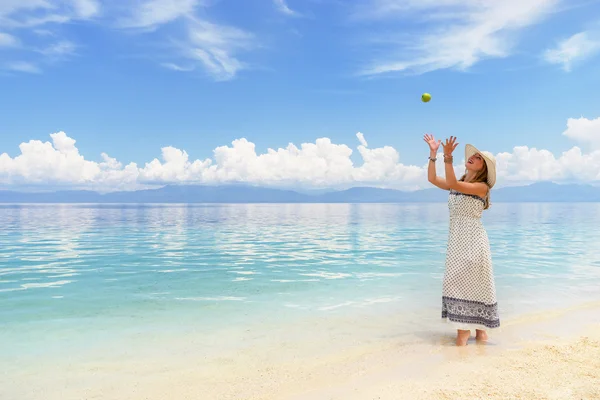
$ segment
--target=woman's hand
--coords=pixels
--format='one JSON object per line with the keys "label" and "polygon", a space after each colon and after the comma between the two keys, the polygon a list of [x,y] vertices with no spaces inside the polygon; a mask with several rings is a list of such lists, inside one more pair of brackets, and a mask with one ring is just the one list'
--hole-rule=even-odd
{"label": "woman's hand", "polygon": [[453,152],[456,148],[458,145],[458,143],[456,143],[456,137],[451,136],[450,139],[446,139],[444,144],[442,144],[443,149],[444,157],[451,157]]}
{"label": "woman's hand", "polygon": [[433,154],[436,154],[440,146],[441,142],[441,140],[435,140],[434,136],[429,134],[425,134],[424,137],[424,141],[429,145],[430,149]]}

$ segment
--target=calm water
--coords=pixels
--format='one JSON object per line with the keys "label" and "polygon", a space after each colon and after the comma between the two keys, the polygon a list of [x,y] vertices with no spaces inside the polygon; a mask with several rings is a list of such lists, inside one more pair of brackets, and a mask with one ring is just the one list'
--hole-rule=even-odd
{"label": "calm water", "polygon": [[[131,340],[145,336],[188,332],[209,335],[219,332],[245,331],[258,326],[276,327],[316,317],[331,318],[389,315],[396,319],[398,327],[412,325],[421,320],[438,322],[440,297],[449,213],[445,204],[358,205],[339,204],[292,205],[166,205],[146,206],[102,205],[0,205],[0,347],[5,361],[27,360],[28,356],[54,355],[109,343],[117,338]],[[484,221],[491,243],[502,320],[527,312],[600,299],[600,204],[546,204],[496,204],[485,214]]]}

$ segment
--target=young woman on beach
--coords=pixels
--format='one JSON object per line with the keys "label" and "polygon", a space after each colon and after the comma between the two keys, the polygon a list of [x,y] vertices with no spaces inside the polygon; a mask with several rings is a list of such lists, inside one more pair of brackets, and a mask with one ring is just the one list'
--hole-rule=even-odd
{"label": "young woman on beach", "polygon": [[453,165],[453,151],[457,148],[456,138],[452,136],[442,144],[445,167],[445,178],[436,175],[435,160],[441,141],[435,139],[433,135],[425,134],[424,141],[429,145],[430,151],[428,174],[428,181],[441,189],[450,191],[448,203],[450,215],[449,234],[445,264],[442,299],[442,318],[452,323],[457,329],[456,345],[461,346],[466,345],[472,329],[476,329],[476,341],[487,341],[486,329],[500,327],[491,256],[487,233],[481,221],[482,212],[490,207],[490,191],[496,181],[496,163],[492,154],[477,150],[474,146],[467,144],[465,151],[466,172],[460,179],[456,178]]}

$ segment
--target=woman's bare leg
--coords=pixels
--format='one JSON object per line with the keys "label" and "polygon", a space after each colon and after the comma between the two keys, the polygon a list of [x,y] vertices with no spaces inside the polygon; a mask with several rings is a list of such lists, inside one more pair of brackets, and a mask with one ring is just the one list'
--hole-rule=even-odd
{"label": "woman's bare leg", "polygon": [[470,330],[457,330],[457,334],[456,343],[457,346],[463,346],[467,345],[467,342],[470,336],[471,332]]}
{"label": "woman's bare leg", "polygon": [[476,329],[476,340],[481,341],[486,341],[488,340],[488,336],[485,330]]}

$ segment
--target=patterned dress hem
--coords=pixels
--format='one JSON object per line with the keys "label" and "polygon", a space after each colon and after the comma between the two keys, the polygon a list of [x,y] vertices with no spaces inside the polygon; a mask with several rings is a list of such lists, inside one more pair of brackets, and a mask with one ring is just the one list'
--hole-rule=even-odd
{"label": "patterned dress hem", "polygon": [[445,313],[442,314],[442,319],[451,324],[459,329],[463,330],[476,329],[487,330],[496,329],[500,328],[500,320],[486,320],[471,318],[466,318],[463,316]]}
{"label": "patterned dress hem", "polygon": [[501,330],[500,326],[493,328],[488,327],[488,326],[477,323],[463,323],[452,320],[446,317],[443,317],[442,322],[450,326],[454,329],[463,330],[474,330],[495,331],[499,331]]}

